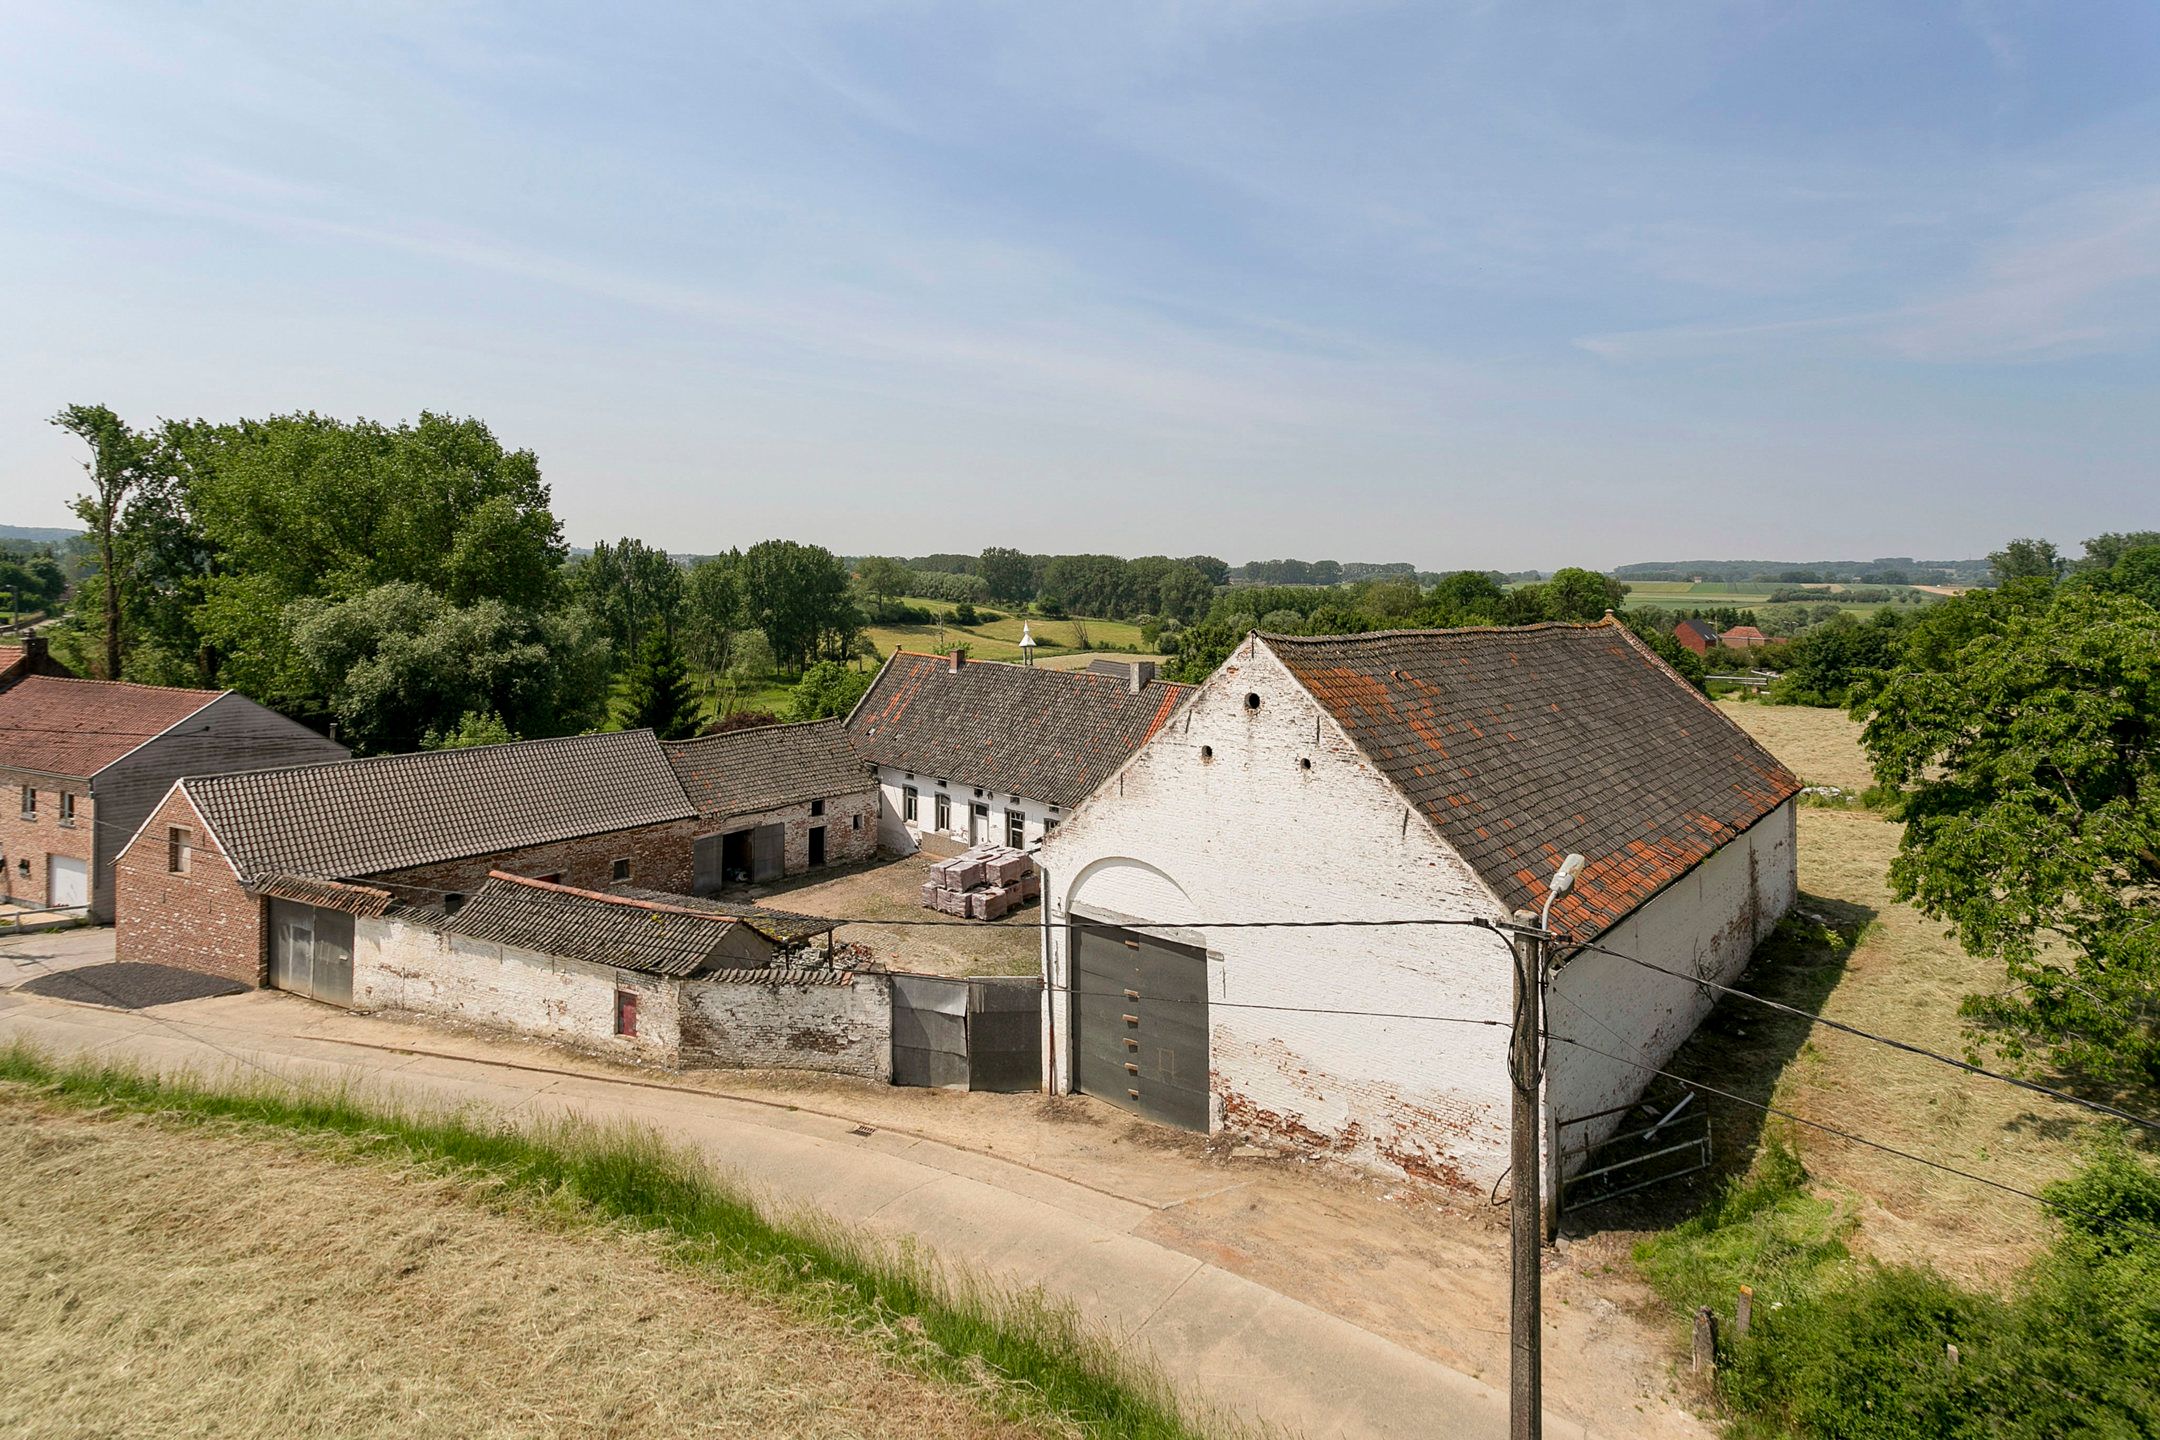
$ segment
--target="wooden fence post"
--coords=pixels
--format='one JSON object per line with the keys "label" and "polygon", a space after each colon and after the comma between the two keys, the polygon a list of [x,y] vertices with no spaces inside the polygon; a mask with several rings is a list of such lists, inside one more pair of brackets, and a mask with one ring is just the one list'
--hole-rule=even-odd
{"label": "wooden fence post", "polygon": [[1710,1307],[1704,1306],[1698,1309],[1695,1316],[1693,1334],[1693,1374],[1708,1375],[1715,1371],[1715,1344],[1716,1322]]}
{"label": "wooden fence post", "polygon": [[1735,1315],[1734,1332],[1735,1337],[1745,1337],[1750,1332],[1752,1315],[1753,1288],[1743,1284],[1739,1289]]}

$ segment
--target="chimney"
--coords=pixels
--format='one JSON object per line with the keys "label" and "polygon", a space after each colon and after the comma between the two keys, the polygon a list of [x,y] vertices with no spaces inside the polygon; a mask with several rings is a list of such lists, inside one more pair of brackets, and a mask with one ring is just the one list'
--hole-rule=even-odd
{"label": "chimney", "polygon": [[48,639],[41,635],[29,634],[22,637],[21,641],[27,672],[35,673],[48,658]]}
{"label": "chimney", "polygon": [[1128,688],[1130,693],[1138,695],[1155,678],[1156,670],[1155,661],[1132,661],[1128,667]]}
{"label": "chimney", "polygon": [[951,671],[956,674],[965,666],[967,658],[967,651],[963,648],[954,648],[947,656]]}

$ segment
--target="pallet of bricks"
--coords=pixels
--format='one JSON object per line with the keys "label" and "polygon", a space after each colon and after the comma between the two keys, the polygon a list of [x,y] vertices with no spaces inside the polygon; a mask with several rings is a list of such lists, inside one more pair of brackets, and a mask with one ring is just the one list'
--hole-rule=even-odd
{"label": "pallet of bricks", "polygon": [[996,920],[1040,895],[1041,877],[1030,855],[1003,845],[982,845],[954,858],[931,864],[928,879],[921,888],[923,906],[947,914],[979,920]]}

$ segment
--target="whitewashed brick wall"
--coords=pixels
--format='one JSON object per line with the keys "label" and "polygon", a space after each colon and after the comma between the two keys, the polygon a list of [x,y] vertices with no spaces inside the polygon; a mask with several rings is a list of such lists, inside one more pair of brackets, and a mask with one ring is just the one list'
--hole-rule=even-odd
{"label": "whitewashed brick wall", "polygon": [[[1554,1042],[1547,1054],[1547,1097],[1556,1122],[1630,1103],[1656,1079],[1648,1067],[1662,1067],[1701,1023],[1718,997],[1712,992],[1611,956],[1586,951],[1567,959],[1548,986],[1546,1029],[1627,1060],[1611,1059],[1575,1045]],[[1601,937],[1599,945],[1669,968],[1730,985],[1797,898],[1795,806],[1788,801]],[[1566,1169],[1580,1168],[1579,1148],[1587,1136],[1592,1145],[1615,1133],[1620,1116],[1560,1132]]]}
{"label": "whitewashed brick wall", "polygon": [[935,798],[941,777],[917,774],[912,778],[898,767],[880,766],[878,772],[882,835],[887,848],[900,853],[912,853],[915,841],[904,838],[904,788],[911,785],[918,790],[917,833],[942,837],[964,847],[969,837],[969,805],[986,803],[990,810],[984,839],[1002,844],[1007,840],[1007,813],[1017,811],[1023,816],[1023,845],[1034,846],[1043,839],[1046,823],[1061,820],[1066,812],[1039,800],[993,790],[977,796],[977,786],[963,777],[947,777],[943,790],[951,802],[950,825],[941,833],[936,826]]}
{"label": "whitewashed brick wall", "polygon": [[[356,1009],[403,1012],[521,1033],[617,1058],[672,1065],[677,1059],[680,982],[442,933],[392,917],[358,919],[355,926],[354,1001]],[[616,991],[628,990],[638,994],[637,1036],[615,1035]]]}
{"label": "whitewashed brick wall", "polygon": [[1063,915],[1156,921],[1161,934],[1208,950],[1213,1127],[1269,1134],[1362,1164],[1466,1188],[1491,1185],[1507,1162],[1506,1032],[1500,1027],[1316,1013],[1312,1009],[1406,1012],[1505,1022],[1510,992],[1509,953],[1494,933],[1470,929],[1209,929],[1195,920],[1501,916],[1499,902],[1461,859],[1445,848],[1271,654],[1238,651],[1217,682],[1058,830],[1042,850],[1051,913],[1049,1086],[1070,1088],[1069,968]]}
{"label": "whitewashed brick wall", "polygon": [[682,1056],[684,1064],[747,1068],[813,1069],[891,1082],[891,1010],[889,982],[881,973],[859,973],[847,984],[783,983],[767,980],[694,978],[683,982],[681,1024]]}
{"label": "whitewashed brick wall", "polygon": [[[1471,1190],[1492,1187],[1508,1165],[1507,1022],[1510,1016],[1511,954],[1498,934],[1471,928],[1209,929],[1210,919],[1506,917],[1498,898],[1425,824],[1267,650],[1241,648],[1190,707],[1051,837],[1040,856],[1047,878],[1046,1086],[1060,1092],[1072,1085],[1067,914],[1151,922],[1163,936],[1207,949],[1213,1128],[1265,1133],[1365,1165]],[[1665,892],[1607,937],[1613,947],[1729,977],[1793,899],[1793,826],[1788,806]],[[1661,1063],[1707,1009],[1687,986],[1623,964],[1576,959],[1556,984],[1559,1025],[1603,1023],[1636,1038],[1646,1059]],[[1581,1114],[1634,1098],[1649,1074],[1553,1046],[1545,1144],[1550,1179],[1552,1114]],[[1315,1009],[1416,1013],[1490,1025],[1319,1013]]]}

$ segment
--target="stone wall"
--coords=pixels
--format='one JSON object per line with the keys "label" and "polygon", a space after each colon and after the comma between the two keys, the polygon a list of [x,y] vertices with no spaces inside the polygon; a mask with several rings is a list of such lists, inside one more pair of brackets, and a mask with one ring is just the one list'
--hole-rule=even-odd
{"label": "stone wall", "polygon": [[[468,894],[480,888],[491,869],[531,878],[554,878],[571,887],[603,891],[617,882],[682,894],[690,894],[694,879],[693,838],[698,832],[697,822],[687,819],[629,830],[615,831],[503,852],[392,871],[366,877],[372,883],[436,894],[447,892]],[[617,862],[627,862],[628,875],[616,874]]]}
{"label": "stone wall", "polygon": [[804,972],[805,979],[789,980],[787,971],[739,972],[687,979],[682,984],[681,1057],[684,1065],[821,1070],[886,1083],[891,1082],[891,1002],[888,976],[870,971],[836,977],[824,972]]}

